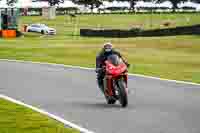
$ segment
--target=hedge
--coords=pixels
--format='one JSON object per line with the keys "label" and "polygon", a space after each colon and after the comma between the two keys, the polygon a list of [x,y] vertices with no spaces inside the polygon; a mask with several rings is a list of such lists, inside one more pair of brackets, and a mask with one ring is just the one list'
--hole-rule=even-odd
{"label": "hedge", "polygon": [[81,36],[94,37],[135,37],[142,36],[146,37],[159,36],[167,36],[184,35],[200,35],[200,25],[195,25],[191,26],[185,26],[173,28],[164,29],[146,30],[134,29],[136,30],[130,29],[131,30],[115,29],[80,29],[80,34]]}

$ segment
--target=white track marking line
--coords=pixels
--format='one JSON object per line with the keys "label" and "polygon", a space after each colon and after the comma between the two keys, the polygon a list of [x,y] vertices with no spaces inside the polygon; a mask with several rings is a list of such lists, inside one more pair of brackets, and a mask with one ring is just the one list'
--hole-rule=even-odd
{"label": "white track marking line", "polygon": [[26,104],[20,101],[4,95],[0,94],[0,98],[4,99],[9,101],[23,106],[31,109],[42,114],[47,115],[47,116],[56,120],[60,122],[65,124],[66,125],[70,127],[78,130],[82,133],[95,133],[91,131],[90,131],[75,124],[63,119],[63,118],[60,117],[50,113],[44,110],[38,108],[31,105]]}
{"label": "white track marking line", "polygon": [[[74,68],[88,70],[94,70],[94,68],[81,67],[79,66],[67,65],[61,64],[51,63],[35,62],[29,61],[17,60],[1,59],[0,60],[1,61],[15,62],[26,63],[38,64],[47,65],[58,66],[63,67]],[[200,84],[191,82],[181,81],[177,80],[173,80],[161,78],[150,76],[148,76],[140,74],[133,74],[129,73],[130,76],[133,76],[146,78],[158,80],[170,82],[173,82],[182,84],[195,85],[200,86]]]}
{"label": "white track marking line", "polygon": [[186,84],[191,85],[200,86],[200,84],[196,83],[183,81],[175,80],[166,79],[157,77],[143,75],[141,74],[133,74],[129,73],[130,76],[133,76],[147,78],[157,80],[165,81],[169,82],[173,82],[181,84]]}

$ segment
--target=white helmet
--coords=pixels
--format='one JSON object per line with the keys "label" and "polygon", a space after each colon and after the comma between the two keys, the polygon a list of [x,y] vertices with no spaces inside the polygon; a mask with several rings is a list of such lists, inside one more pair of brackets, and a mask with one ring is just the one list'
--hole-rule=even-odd
{"label": "white helmet", "polygon": [[108,42],[104,44],[103,48],[105,52],[109,52],[112,51],[113,46],[112,45],[110,42]]}

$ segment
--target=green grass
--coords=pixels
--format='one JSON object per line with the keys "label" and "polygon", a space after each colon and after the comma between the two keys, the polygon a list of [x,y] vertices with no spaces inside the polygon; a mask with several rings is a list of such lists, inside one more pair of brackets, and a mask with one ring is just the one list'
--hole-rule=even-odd
{"label": "green grass", "polygon": [[39,113],[35,112],[30,109],[24,107],[10,102],[3,99],[0,99],[0,133],[77,133],[79,132],[75,130],[70,128],[65,127],[64,125]]}
{"label": "green grass", "polygon": [[[21,17],[20,21],[20,25],[40,22],[41,23],[45,23],[57,29],[58,34],[55,36],[41,36],[38,34],[30,33],[26,33],[25,37],[14,39],[0,39],[0,58],[16,59],[47,62],[58,63],[83,66],[86,67],[95,67],[95,57],[104,42],[111,41],[115,46],[129,61],[132,65],[128,72],[154,76],[164,78],[188,81],[200,83],[200,36],[185,36],[163,37],[148,37],[126,38],[118,39],[120,38],[96,38],[80,37],[78,28],[83,28],[90,27],[95,28],[99,27],[116,28],[128,28],[142,24],[144,29],[163,28],[162,23],[169,20],[174,23],[170,27],[196,24],[200,24],[200,14],[155,14],[152,16],[148,14],[132,15],[84,15],[78,16],[76,24],[70,23],[68,16],[58,16],[56,20],[45,20],[40,17]],[[150,22],[151,22],[150,18],[153,18],[151,28]]]}

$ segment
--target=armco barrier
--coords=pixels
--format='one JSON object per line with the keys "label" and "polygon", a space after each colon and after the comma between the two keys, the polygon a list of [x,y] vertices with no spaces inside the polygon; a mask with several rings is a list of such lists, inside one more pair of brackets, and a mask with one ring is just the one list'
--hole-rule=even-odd
{"label": "armco barrier", "polygon": [[194,25],[192,26],[185,26],[172,28],[164,29],[146,30],[131,30],[113,29],[80,29],[80,34],[81,36],[94,37],[135,37],[142,36],[146,37],[159,36],[166,36],[183,35],[200,35],[200,25]]}

